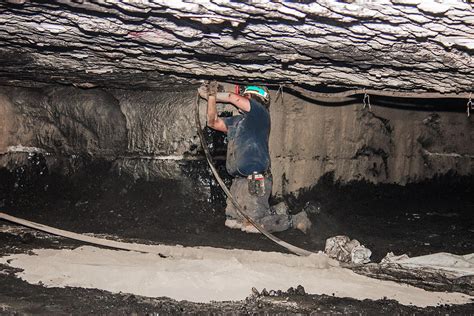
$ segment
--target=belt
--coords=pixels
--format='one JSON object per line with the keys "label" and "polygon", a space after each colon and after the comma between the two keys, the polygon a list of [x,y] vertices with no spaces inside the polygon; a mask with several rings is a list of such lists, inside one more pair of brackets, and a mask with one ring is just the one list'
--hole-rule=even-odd
{"label": "belt", "polygon": [[[259,172],[255,174],[258,175],[262,175],[266,178],[268,178],[272,177],[271,171],[269,170],[267,170],[263,172]],[[246,176],[245,178],[251,179],[253,175],[253,174]]]}

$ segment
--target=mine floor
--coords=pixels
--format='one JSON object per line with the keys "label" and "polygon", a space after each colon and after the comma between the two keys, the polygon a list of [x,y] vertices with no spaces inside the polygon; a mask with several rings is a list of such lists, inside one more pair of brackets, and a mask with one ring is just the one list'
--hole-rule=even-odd
{"label": "mine floor", "polygon": [[[59,228],[81,233],[108,234],[124,238],[172,245],[199,246],[271,251],[282,251],[279,246],[273,244],[261,235],[249,234],[224,227],[223,199],[214,198],[214,203],[209,203],[209,195],[203,194],[198,185],[168,180],[156,182],[136,181],[124,176],[117,176],[107,172],[107,165],[93,165],[73,178],[47,174],[40,177],[20,176],[4,170],[0,171],[0,200],[2,212]],[[376,186],[360,182],[342,186],[334,183],[329,176],[322,180],[310,191],[301,193],[298,198],[286,197],[288,203],[296,213],[310,200],[318,207],[318,211],[310,215],[314,225],[309,234],[305,235],[298,231],[282,232],[278,237],[309,250],[323,250],[326,238],[342,234],[357,239],[373,251],[372,262],[379,262],[388,251],[413,256],[445,251],[456,254],[474,253],[473,180],[468,178],[446,177],[415,185],[404,186],[386,185]],[[267,312],[330,313],[383,314],[402,313],[451,314],[469,314],[474,312],[474,304],[429,307],[425,308],[403,305],[391,300],[358,300],[321,295],[310,295],[285,289],[277,296],[252,296],[250,288],[248,300],[202,304],[163,298],[151,298],[127,294],[115,294],[100,290],[69,287],[65,288],[50,288],[30,284],[15,277],[15,269],[3,264],[0,274],[0,312],[7,314],[14,312],[51,314],[90,313],[234,312],[241,313]],[[4,229],[0,234],[0,256],[16,253],[23,253],[39,248],[70,249],[83,245],[70,240],[53,238],[41,238],[31,233],[15,233]],[[1,221],[0,225],[11,225]]]}

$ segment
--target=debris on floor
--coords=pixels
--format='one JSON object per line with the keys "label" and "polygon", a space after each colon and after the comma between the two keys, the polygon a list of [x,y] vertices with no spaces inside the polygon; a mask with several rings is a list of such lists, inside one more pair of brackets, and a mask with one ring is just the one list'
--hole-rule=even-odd
{"label": "debris on floor", "polygon": [[329,257],[345,263],[349,263],[362,264],[370,262],[371,250],[362,245],[361,245],[359,241],[355,239],[351,240],[348,236],[342,235],[337,236],[326,239],[325,252]]}
{"label": "debris on floor", "polygon": [[474,275],[474,253],[463,255],[457,255],[444,252],[409,258],[409,256],[405,254],[396,256],[393,252],[388,252],[386,257],[382,259],[381,264],[396,264],[402,267],[406,268],[423,269],[438,270],[444,274],[453,277],[458,277]]}

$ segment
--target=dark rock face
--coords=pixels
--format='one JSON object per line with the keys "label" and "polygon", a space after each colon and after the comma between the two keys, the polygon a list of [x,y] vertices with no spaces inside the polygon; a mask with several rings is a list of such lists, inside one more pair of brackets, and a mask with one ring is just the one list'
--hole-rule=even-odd
{"label": "dark rock face", "polygon": [[[21,161],[33,151],[44,155],[50,170],[70,170],[80,163],[80,156],[113,160],[116,171],[144,179],[199,177],[195,169],[207,170],[207,165],[203,157],[194,119],[194,105],[196,94],[195,90],[169,91],[147,91],[111,89],[106,90],[57,87],[50,86],[44,89],[0,88],[0,106],[2,123],[0,137],[1,165],[15,167],[15,161]],[[284,102],[276,101],[271,106],[272,129],[270,143],[275,194],[288,194],[312,186],[327,173],[334,173],[334,180],[344,183],[359,179],[375,183],[394,183],[403,184],[420,181],[444,174],[472,175],[474,168],[474,149],[471,145],[474,137],[472,122],[461,112],[437,112],[380,107],[374,103],[372,110],[364,109],[362,104],[352,104],[336,107],[320,106],[289,94],[284,94]],[[212,148],[216,156],[225,156],[225,144],[219,144],[223,149]],[[201,125],[205,125],[205,102],[201,101]],[[199,182],[209,186],[209,179],[202,178]],[[230,110],[219,104],[219,110]]]}
{"label": "dark rock face", "polygon": [[5,88],[0,89],[0,108],[3,122],[0,136],[1,142],[0,152],[4,161],[3,165],[10,164],[11,158],[16,161],[22,154],[40,153],[47,156],[50,163],[57,164],[55,157],[78,157],[86,155],[93,158],[103,158],[116,161],[116,168],[121,172],[131,173],[135,178],[178,178],[182,172],[180,162],[184,160],[184,156],[196,156],[199,142],[194,122],[194,109],[195,91],[173,92],[159,91],[149,92],[145,91],[84,89],[47,86],[45,89]]}
{"label": "dark rock face", "polygon": [[[195,159],[200,149],[200,143],[197,133],[194,116],[194,106],[197,92],[193,89],[176,89],[179,91],[165,91],[161,90],[149,91],[109,90],[117,99],[127,120],[128,138],[123,142],[127,144],[127,155],[117,160],[117,167],[121,170],[131,174],[136,178],[152,179],[157,177],[178,178],[182,176],[182,165]],[[205,127],[205,108],[201,106],[201,124]]]}
{"label": "dark rock face", "polygon": [[462,112],[431,112],[438,107],[390,107],[382,106],[382,100],[378,100],[369,110],[359,103],[347,104],[343,106],[322,106],[308,102],[291,95],[285,95],[285,103],[276,102],[271,106],[272,120],[271,150],[274,181],[274,187],[285,193],[295,192],[299,188],[309,187],[327,173],[333,173],[335,180],[343,183],[357,180],[375,183],[390,183],[405,184],[420,181],[449,173],[461,175],[472,175],[474,168],[474,149],[470,144],[474,138],[474,131],[471,120]]}
{"label": "dark rock face", "polygon": [[[51,114],[54,126],[58,127],[59,131],[67,141],[66,146],[72,150],[84,152],[91,154],[116,154],[123,153],[127,148],[127,143],[123,141],[127,139],[127,133],[125,116],[121,113],[119,102],[109,93],[99,90],[82,90],[71,88],[60,88],[47,91],[47,103],[50,107],[46,110]],[[43,145],[48,145],[46,141]]]}
{"label": "dark rock face", "polygon": [[47,152],[65,154],[114,155],[124,152],[127,148],[127,133],[125,117],[121,111],[118,101],[109,93],[99,90],[84,90],[73,88],[54,87],[42,90],[37,89],[3,88],[0,92],[2,96],[1,108],[4,119],[8,124],[4,125],[3,144],[1,151],[7,150],[7,146],[21,146],[36,147]]}

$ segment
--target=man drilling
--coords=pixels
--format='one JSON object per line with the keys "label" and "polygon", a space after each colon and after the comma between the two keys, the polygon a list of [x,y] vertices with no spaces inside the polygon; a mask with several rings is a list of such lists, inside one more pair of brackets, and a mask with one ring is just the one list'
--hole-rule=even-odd
{"label": "man drilling", "polygon": [[[272,186],[272,177],[270,171],[269,138],[270,130],[270,116],[269,112],[270,98],[268,89],[263,86],[247,86],[241,95],[229,92],[218,92],[218,83],[214,81],[199,88],[199,93],[202,98],[207,99],[207,125],[211,128],[226,133],[228,141],[226,167],[228,173],[234,177],[230,190],[232,195],[247,214],[269,232],[280,232],[293,227],[305,233],[312,225],[305,212],[301,212],[295,215],[289,215],[288,210],[274,209],[270,207],[269,202]],[[239,214],[232,202],[228,198],[226,210],[226,226],[248,232],[259,232],[256,228]],[[240,114],[232,117],[222,118],[218,116],[216,102],[229,103],[238,108]]]}

